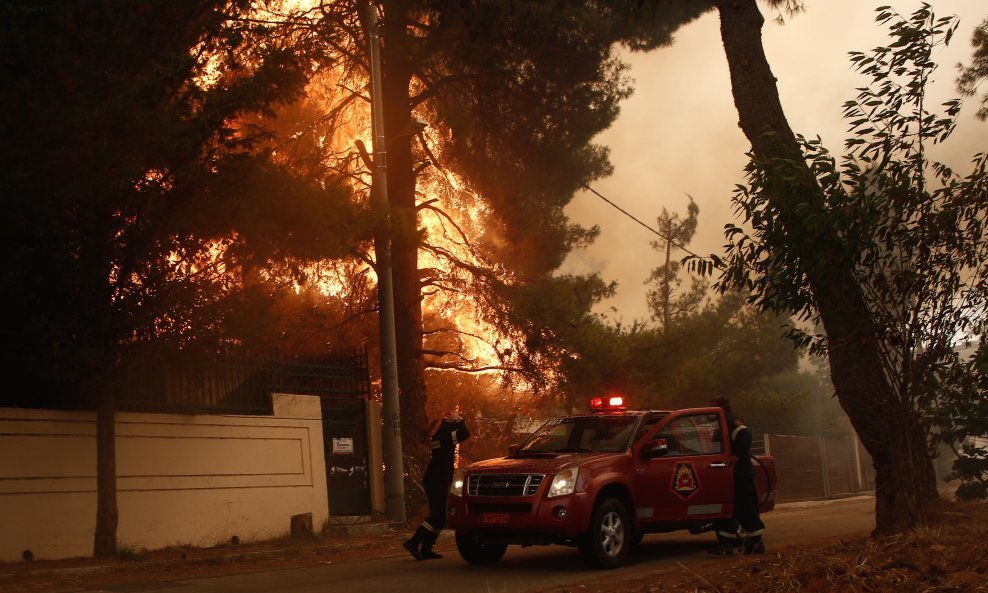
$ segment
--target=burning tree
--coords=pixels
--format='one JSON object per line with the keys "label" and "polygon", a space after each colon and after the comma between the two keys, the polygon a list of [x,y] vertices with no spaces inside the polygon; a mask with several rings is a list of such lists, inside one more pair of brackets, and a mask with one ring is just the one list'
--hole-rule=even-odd
{"label": "burning tree", "polygon": [[[608,289],[600,280],[550,277],[570,248],[592,239],[597,231],[571,225],[561,210],[581,185],[610,171],[606,151],[591,140],[615,119],[618,102],[630,92],[622,64],[613,56],[613,45],[621,41],[642,49],[669,42],[671,30],[703,11],[692,2],[673,2],[635,20],[615,18],[630,11],[635,2],[587,3],[549,7],[542,2],[400,2],[380,1],[385,135],[387,139],[392,258],[402,422],[406,449],[418,448],[426,432],[424,371],[429,368],[465,371],[496,370],[519,373],[533,385],[544,379],[554,363],[550,352],[555,335],[550,317],[525,317],[547,313],[544,308],[530,306],[531,286],[567,285],[588,295],[574,314],[581,317]],[[360,48],[366,47],[361,20],[362,2],[322,3],[287,13],[289,21],[331,22],[350,36],[327,43],[327,51],[338,57],[339,76],[327,114],[343,118],[365,95],[366,61]],[[458,344],[484,333],[449,323],[450,316],[423,314],[423,302],[431,302],[433,312],[442,310],[454,293],[472,296],[477,320],[497,329],[481,360],[458,349]],[[337,145],[340,166],[356,175],[360,164],[355,153]],[[415,129],[413,116],[429,122],[428,130]]]}

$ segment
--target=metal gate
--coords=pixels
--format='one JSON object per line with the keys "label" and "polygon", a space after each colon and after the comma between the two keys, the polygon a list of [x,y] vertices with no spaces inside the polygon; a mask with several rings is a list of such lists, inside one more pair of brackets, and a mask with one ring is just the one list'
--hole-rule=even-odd
{"label": "metal gate", "polygon": [[366,399],[343,396],[321,396],[329,513],[331,515],[371,515],[371,494],[368,467]]}

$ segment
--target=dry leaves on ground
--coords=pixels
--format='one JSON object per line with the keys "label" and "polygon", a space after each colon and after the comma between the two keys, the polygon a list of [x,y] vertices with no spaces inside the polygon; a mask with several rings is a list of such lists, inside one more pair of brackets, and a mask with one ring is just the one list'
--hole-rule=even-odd
{"label": "dry leaves on ground", "polygon": [[[613,593],[802,593],[988,593],[988,503],[946,505],[935,521],[910,533],[882,537],[845,540],[820,548],[794,547],[763,556],[734,557],[730,566],[720,571],[700,574],[681,564],[679,573],[672,578],[664,574],[661,585],[653,578],[641,578],[596,585],[597,590]],[[561,593],[566,587],[547,590]],[[580,591],[595,591],[592,585]]]}

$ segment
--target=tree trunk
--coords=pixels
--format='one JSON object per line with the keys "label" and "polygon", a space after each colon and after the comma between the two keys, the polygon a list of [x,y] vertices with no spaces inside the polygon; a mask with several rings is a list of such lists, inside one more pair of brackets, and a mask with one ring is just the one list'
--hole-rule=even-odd
{"label": "tree trunk", "polygon": [[428,423],[425,413],[426,390],[422,354],[423,335],[422,318],[422,295],[418,264],[418,252],[420,241],[415,195],[416,184],[408,125],[411,120],[409,86],[412,74],[404,16],[399,6],[385,6],[382,41],[384,117],[388,152],[387,172],[392,236],[391,248],[395,309],[395,325],[403,450],[408,454],[423,450],[428,438]]}
{"label": "tree trunk", "polygon": [[114,390],[109,388],[106,381],[95,381],[97,392],[96,444],[97,452],[97,502],[96,525],[94,540],[94,557],[100,559],[117,558],[117,532],[118,518],[115,458],[115,397]]}
{"label": "tree trunk", "polygon": [[839,401],[874,461],[876,472],[876,534],[903,531],[926,519],[932,502],[938,498],[932,464],[927,452],[925,432],[918,414],[907,402],[902,402],[883,372],[877,330],[838,235],[831,229],[809,221],[824,220],[824,195],[803,158],[801,150],[783,112],[774,77],[765,56],[760,33],[764,21],[755,0],[715,0],[721,19],[721,34],[731,74],[732,88],[740,125],[757,157],[773,161],[780,167],[771,172],[765,192],[778,214],[792,249],[803,265],[828,337],[831,374]]}

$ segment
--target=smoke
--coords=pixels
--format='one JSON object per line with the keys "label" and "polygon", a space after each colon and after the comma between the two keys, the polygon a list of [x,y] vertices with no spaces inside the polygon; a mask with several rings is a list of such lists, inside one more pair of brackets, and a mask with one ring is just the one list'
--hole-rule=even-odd
{"label": "smoke", "polygon": [[[672,46],[645,54],[624,53],[636,82],[636,93],[622,104],[619,120],[596,140],[610,149],[615,174],[590,185],[642,221],[653,223],[663,207],[672,212],[685,212],[690,194],[700,207],[698,230],[689,248],[700,254],[721,253],[723,225],[735,219],[729,202],[735,185],[743,182],[742,173],[749,145],[739,129],[716,14],[711,12],[679,31]],[[807,11],[778,26],[767,16],[764,34],[766,50],[790,124],[798,134],[821,136],[826,146],[839,155],[847,130],[840,107],[866,81],[850,69],[847,53],[853,50],[865,51],[886,42],[883,29],[874,22],[875,5],[857,0],[817,0],[808,2]],[[591,248],[572,253],[563,266],[564,273],[601,273],[604,279],[618,281],[617,295],[599,304],[596,309],[626,323],[648,317],[645,280],[660,258],[648,245],[655,236],[589,192],[581,192],[565,210],[575,223],[601,226],[600,237]],[[971,32],[984,16],[984,0],[930,0],[937,15],[959,14],[961,24],[950,47],[934,57],[940,65],[933,84],[933,105],[954,96],[955,63],[971,61]],[[952,140],[931,150],[931,158],[940,159],[962,173],[973,154],[983,150],[988,124],[975,119],[976,105],[966,105]],[[901,12],[913,11],[919,2],[896,0],[888,3]]]}

